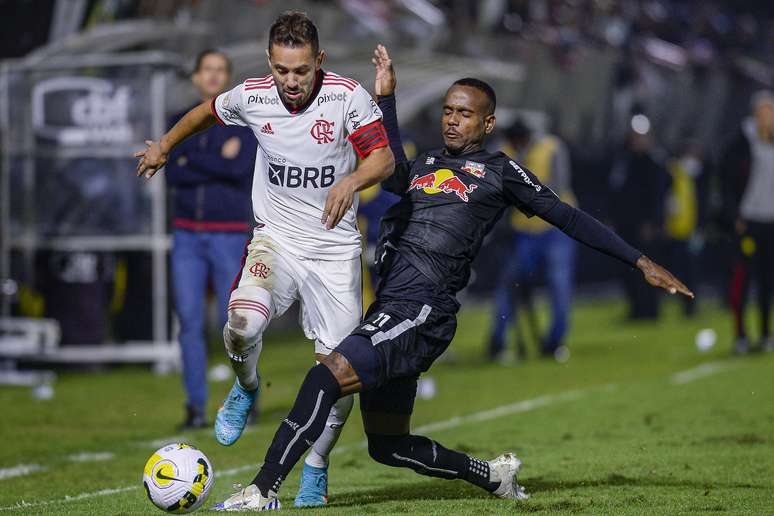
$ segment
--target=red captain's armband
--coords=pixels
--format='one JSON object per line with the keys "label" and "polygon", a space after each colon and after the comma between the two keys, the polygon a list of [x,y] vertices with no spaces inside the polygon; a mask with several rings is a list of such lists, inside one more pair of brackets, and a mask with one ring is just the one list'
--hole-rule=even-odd
{"label": "red captain's armband", "polygon": [[386,147],[389,143],[385,128],[379,119],[360,128],[348,137],[356,151],[360,159],[364,159],[374,150],[381,147]]}

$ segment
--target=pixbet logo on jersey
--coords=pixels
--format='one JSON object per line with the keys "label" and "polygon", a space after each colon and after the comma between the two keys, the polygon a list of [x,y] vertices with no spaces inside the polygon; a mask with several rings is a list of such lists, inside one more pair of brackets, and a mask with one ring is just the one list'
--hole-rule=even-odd
{"label": "pixbet logo on jersey", "polygon": [[334,123],[323,119],[317,119],[310,131],[310,135],[315,139],[318,144],[331,143],[334,141],[333,132]]}
{"label": "pixbet logo on jersey", "polygon": [[256,104],[271,105],[279,105],[279,99],[277,96],[263,95],[249,95],[248,97],[247,104],[258,103]]}
{"label": "pixbet logo on jersey", "polygon": [[461,200],[467,203],[469,200],[468,194],[474,191],[479,186],[475,184],[467,185],[460,179],[449,169],[440,169],[422,176],[415,175],[411,181],[407,192],[414,190],[422,190],[428,194],[446,193],[447,194],[453,193]]}
{"label": "pixbet logo on jersey", "polygon": [[289,188],[297,188],[301,187],[306,188],[327,188],[333,184],[335,177],[335,167],[331,165],[324,166],[319,169],[315,167],[300,167],[277,165],[279,164],[269,163],[269,179],[272,184]]}
{"label": "pixbet logo on jersey", "polygon": [[340,93],[321,94],[318,98],[317,106],[327,102],[340,101],[346,101],[347,97],[347,92],[338,92]]}

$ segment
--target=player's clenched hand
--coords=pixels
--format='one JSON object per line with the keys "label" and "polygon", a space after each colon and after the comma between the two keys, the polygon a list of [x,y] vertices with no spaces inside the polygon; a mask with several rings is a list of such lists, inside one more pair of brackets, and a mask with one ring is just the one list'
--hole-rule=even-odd
{"label": "player's clenched hand", "polygon": [[332,186],[328,194],[326,201],[324,210],[321,221],[326,227],[326,229],[332,229],[339,223],[349,209],[353,204],[355,189],[354,184],[349,177],[345,177]]}
{"label": "player's clenched hand", "polygon": [[693,299],[694,295],[683,283],[676,278],[667,270],[649,259],[645,256],[641,256],[638,260],[636,265],[643,273],[646,281],[653,286],[662,288],[672,294],[680,293]]}
{"label": "player's clenched hand", "polygon": [[375,85],[375,94],[378,96],[387,96],[393,94],[396,86],[396,75],[390,58],[386,48],[381,44],[375,49],[372,61],[376,68]]}
{"label": "player's clenched hand", "polygon": [[136,171],[138,177],[144,177],[147,179],[151,178],[156,172],[166,164],[168,158],[168,154],[162,150],[160,143],[149,140],[145,140],[147,147],[145,150],[136,152],[134,156],[140,159],[138,163]]}

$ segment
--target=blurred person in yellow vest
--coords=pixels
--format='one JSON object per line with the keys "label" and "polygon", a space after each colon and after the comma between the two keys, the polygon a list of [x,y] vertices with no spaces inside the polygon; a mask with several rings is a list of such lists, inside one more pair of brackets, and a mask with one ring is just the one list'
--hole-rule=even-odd
{"label": "blurred person in yellow vest", "polygon": [[[700,207],[699,177],[704,169],[700,151],[697,145],[689,143],[684,145],[681,154],[668,161],[666,167],[671,177],[671,187],[667,197],[665,227],[668,240],[670,267],[688,281],[695,283],[697,264],[696,258],[703,245],[703,240],[698,231]],[[696,308],[696,303],[684,303],[684,311],[687,316],[694,316]]]}
{"label": "blurred person in yellow vest", "polygon": [[[575,242],[559,230],[536,217],[528,218],[518,211],[513,209],[511,219],[513,237],[503,271],[495,293],[495,311],[488,352],[490,359],[501,359],[505,351],[505,336],[510,323],[515,320],[516,310],[514,286],[535,283],[543,273],[549,289],[552,318],[551,326],[546,337],[541,338],[541,355],[560,359],[567,356],[567,349],[562,343],[568,329],[576,251]],[[514,156],[538,177],[543,184],[547,185],[566,203],[577,205],[571,187],[571,173],[568,152],[565,145],[556,135],[537,135],[521,120],[517,120],[505,133],[504,152]]]}

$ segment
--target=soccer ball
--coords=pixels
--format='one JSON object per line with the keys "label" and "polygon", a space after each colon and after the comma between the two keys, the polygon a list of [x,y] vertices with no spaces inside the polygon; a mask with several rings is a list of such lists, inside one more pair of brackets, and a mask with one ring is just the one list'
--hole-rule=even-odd
{"label": "soccer ball", "polygon": [[214,482],[214,474],[210,461],[201,451],[190,445],[181,443],[167,445],[156,451],[145,464],[143,479],[143,484],[148,497],[155,506],[167,512],[178,513],[189,513],[199,508],[205,501]]}

